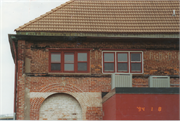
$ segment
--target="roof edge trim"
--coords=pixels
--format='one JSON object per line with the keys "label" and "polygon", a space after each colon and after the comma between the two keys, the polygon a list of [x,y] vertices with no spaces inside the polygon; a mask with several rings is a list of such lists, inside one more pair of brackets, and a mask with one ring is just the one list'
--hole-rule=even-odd
{"label": "roof edge trim", "polygon": [[180,38],[180,37],[179,33],[155,33],[157,34],[153,33],[89,33],[73,32],[16,32],[18,36],[19,35],[28,35],[43,36],[71,36],[86,37],[122,37],[137,38]]}

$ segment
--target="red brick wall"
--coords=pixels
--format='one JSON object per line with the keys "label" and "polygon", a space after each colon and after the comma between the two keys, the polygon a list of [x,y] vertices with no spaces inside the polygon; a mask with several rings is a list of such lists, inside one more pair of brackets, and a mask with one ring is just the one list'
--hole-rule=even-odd
{"label": "red brick wall", "polygon": [[[28,84],[27,86],[30,90],[30,92],[60,92],[64,93],[75,92],[109,92],[111,89],[111,84],[110,86],[111,79],[109,78],[92,78],[86,77],[88,78],[70,77],[26,77],[26,81]],[[40,106],[44,100],[44,98],[31,98],[31,105],[30,116],[31,120],[38,120],[39,118],[39,110]],[[99,119],[102,117],[101,112],[98,107],[98,110],[94,110],[99,113],[97,114],[92,111],[88,114],[87,113],[86,111],[86,116],[88,115],[88,116],[88,118],[93,119]],[[89,109],[88,109],[87,110],[89,113],[90,111]],[[86,98],[85,96],[83,99]]]}
{"label": "red brick wall", "polygon": [[[25,101],[24,102],[25,94],[25,88],[27,88],[32,92],[81,92],[107,92],[111,90],[111,79],[110,75],[102,74],[102,48],[115,49],[146,49],[143,51],[144,55],[144,74],[138,75],[134,75],[133,82],[133,87],[147,87],[148,79],[145,75],[178,75],[179,71],[178,49],[178,45],[173,43],[169,44],[164,43],[160,42],[158,43],[139,41],[135,42],[131,41],[109,41],[87,40],[82,42],[74,41],[71,42],[59,41],[44,42],[40,41],[22,41],[18,40],[18,67],[17,98],[17,119],[24,119],[24,115]],[[48,64],[49,52],[48,48],[90,48],[95,49],[90,51],[90,66],[91,70],[90,74],[79,74],[81,75],[73,74],[49,74],[48,69]],[[30,100],[31,107],[30,110],[30,117],[37,120],[39,116],[38,112],[41,104],[45,98],[35,98]],[[87,119],[102,119],[102,113],[99,107],[88,107],[86,113]],[[24,75],[24,63],[25,57],[31,59],[30,66],[31,72]],[[179,84],[178,78],[171,78],[171,84]],[[154,47],[159,48],[159,50],[153,50]],[[65,81],[65,88],[61,88],[62,84],[63,86]],[[171,50],[168,48],[176,48]]]}
{"label": "red brick wall", "polygon": [[25,80],[24,76],[25,78],[24,71],[24,53],[25,41],[21,40],[19,40],[18,43],[18,62],[17,66],[18,70],[17,76],[18,74],[17,79],[17,95],[16,110],[16,118],[20,120],[24,120],[24,106],[25,102],[24,100],[25,90],[24,92],[25,88]]}
{"label": "red brick wall", "polygon": [[[178,56],[179,50],[177,49],[179,45],[169,44],[165,44],[161,42],[153,44],[154,41],[152,42],[143,43],[139,42],[135,43],[131,42],[116,42],[118,41],[110,42],[92,42],[86,41],[79,44],[77,43],[79,42],[63,42],[57,41],[59,42],[50,42],[52,43],[46,42],[26,42],[26,57],[30,58],[31,60],[31,73],[48,73],[48,64],[49,52],[47,48],[91,48],[95,48],[95,50],[91,50],[90,57],[91,66],[90,64],[91,72],[91,74],[102,74],[102,48],[112,49],[146,49],[144,50],[143,50],[144,62],[144,74],[146,75],[150,74],[151,75],[179,75],[179,61]],[[170,51],[169,47],[174,46],[175,50],[171,49]],[[155,50],[153,48],[159,48]]]}
{"label": "red brick wall", "polygon": [[[173,40],[142,40],[130,41],[132,40],[124,41],[117,41],[115,40],[111,41],[90,40],[86,39],[88,40],[81,42],[75,41],[71,42],[57,41],[47,42],[47,41],[42,43],[42,41],[30,42],[31,41],[26,42],[26,57],[27,57],[31,59],[31,63],[30,70],[31,68],[31,73],[44,73],[44,75],[48,74],[48,64],[49,52],[48,48],[90,48],[94,49],[90,51],[90,69],[91,67],[90,75],[102,76],[102,63],[102,48],[113,49],[144,49],[143,52],[144,73],[139,75],[133,79],[133,86],[140,87],[146,87],[148,83],[148,77],[144,75],[179,75],[179,64],[178,53],[179,55],[178,47],[179,49],[177,42]],[[175,80],[170,82],[173,84],[179,84],[178,78],[173,78],[170,80]],[[173,85],[175,86],[170,85],[173,87],[176,86],[176,87],[179,85]],[[110,79],[110,74],[109,77]]]}
{"label": "red brick wall", "polygon": [[87,120],[102,120],[102,112],[103,112],[101,107],[87,107],[87,111],[86,114]]}
{"label": "red brick wall", "polygon": [[179,65],[178,54],[178,50],[148,50],[144,51],[144,74],[157,75],[179,75]]}
{"label": "red brick wall", "polygon": [[[30,92],[46,92],[63,91],[67,91],[72,92],[70,91],[83,92],[109,92],[111,89],[111,79],[109,78],[92,78],[88,77],[84,78],[74,77],[27,77],[26,80],[28,82],[30,90]],[[66,88],[62,90],[63,89],[58,87],[63,86],[64,86],[64,84]]]}

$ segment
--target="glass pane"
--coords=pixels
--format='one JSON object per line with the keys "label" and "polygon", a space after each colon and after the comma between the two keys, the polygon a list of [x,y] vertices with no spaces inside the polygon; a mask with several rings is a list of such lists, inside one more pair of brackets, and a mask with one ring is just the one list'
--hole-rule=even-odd
{"label": "glass pane", "polygon": [[127,63],[118,63],[118,71],[127,71]]}
{"label": "glass pane", "polygon": [[107,71],[114,71],[114,63],[104,63],[104,70]]}
{"label": "glass pane", "polygon": [[141,63],[131,63],[131,71],[141,71]]}
{"label": "glass pane", "polygon": [[74,54],[72,53],[67,53],[69,54],[65,53],[65,63],[74,63]]}
{"label": "glass pane", "polygon": [[61,64],[51,64],[51,70],[54,71],[55,70],[60,71],[61,69]]}
{"label": "glass pane", "polygon": [[138,53],[132,53],[131,56],[131,61],[142,61],[140,59],[140,55],[142,54]]}
{"label": "glass pane", "polygon": [[118,56],[118,62],[126,61],[127,63],[127,53],[119,53]]}
{"label": "glass pane", "polygon": [[105,53],[104,56],[104,62],[114,62],[114,53]]}
{"label": "glass pane", "polygon": [[54,54],[56,53],[51,53],[51,62],[60,62],[61,60],[61,54],[60,53]]}
{"label": "glass pane", "polygon": [[78,63],[78,71],[87,71],[87,63]]}
{"label": "glass pane", "polygon": [[78,53],[78,61],[87,61],[87,53]]}
{"label": "glass pane", "polygon": [[74,64],[64,64],[64,70],[67,71],[74,71]]}

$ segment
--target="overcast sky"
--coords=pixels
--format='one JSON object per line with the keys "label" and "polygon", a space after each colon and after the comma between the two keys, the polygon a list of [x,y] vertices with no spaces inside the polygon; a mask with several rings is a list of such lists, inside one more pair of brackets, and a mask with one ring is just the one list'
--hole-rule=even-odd
{"label": "overcast sky", "polygon": [[15,34],[14,28],[15,29],[24,24],[47,12],[56,7],[70,0],[0,0],[0,50],[0,115],[5,114],[13,114],[14,98],[14,76],[15,64],[14,64],[10,49],[8,37],[8,34]]}

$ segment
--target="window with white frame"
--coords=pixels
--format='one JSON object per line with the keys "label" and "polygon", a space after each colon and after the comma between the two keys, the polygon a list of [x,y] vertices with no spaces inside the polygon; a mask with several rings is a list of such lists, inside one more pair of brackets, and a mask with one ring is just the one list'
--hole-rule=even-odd
{"label": "window with white frame", "polygon": [[143,52],[141,51],[125,51],[127,52],[123,51],[103,51],[103,73],[143,73]]}

